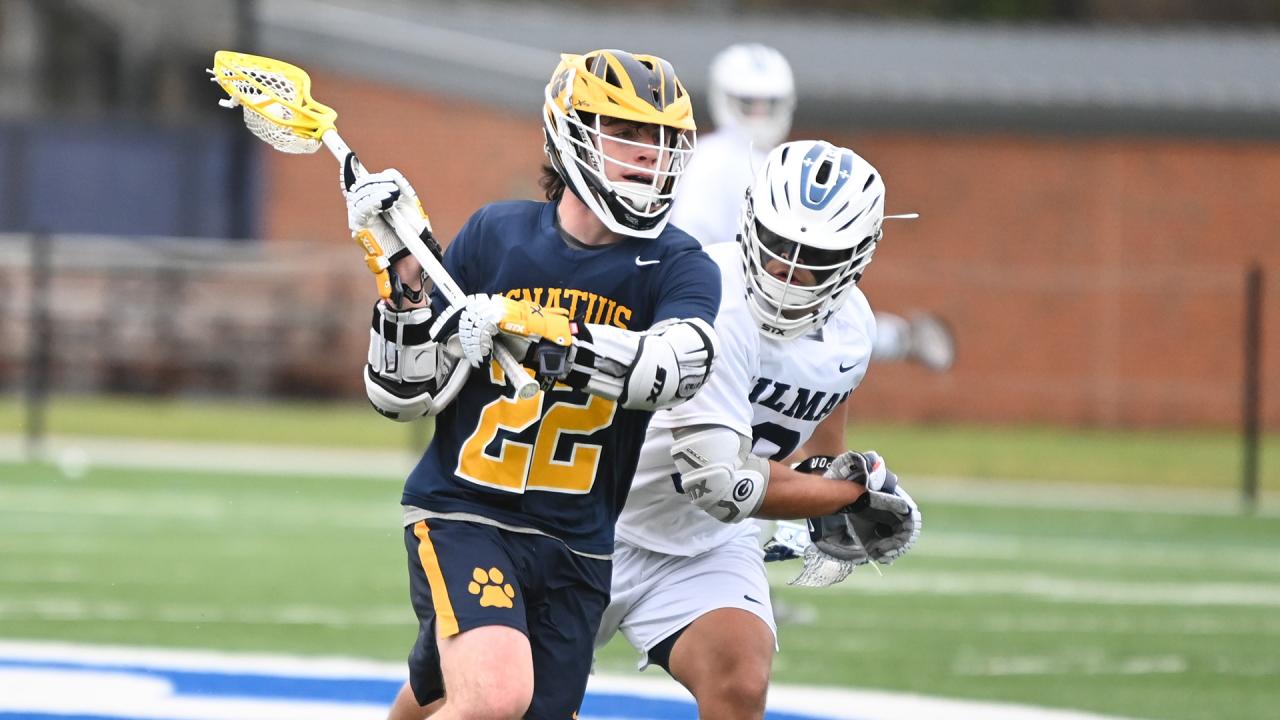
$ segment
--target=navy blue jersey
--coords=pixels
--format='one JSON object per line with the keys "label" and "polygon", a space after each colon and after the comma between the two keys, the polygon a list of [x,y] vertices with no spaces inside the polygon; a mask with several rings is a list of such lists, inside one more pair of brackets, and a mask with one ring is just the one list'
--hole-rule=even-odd
{"label": "navy blue jersey", "polygon": [[[436,419],[434,439],[406,482],[402,503],[440,513],[472,513],[506,525],[534,529],[562,540],[579,553],[611,554],[614,524],[625,500],[651,413],[621,408],[616,402],[562,386],[525,400],[515,399],[495,362],[473,373],[457,397]],[[627,239],[613,245],[591,248],[571,245],[562,237],[555,221],[556,204],[523,201],[490,204],[472,216],[445,253],[444,265],[465,292],[499,294],[568,310],[575,320],[641,331],[666,318],[699,318],[713,323],[720,299],[720,271],[695,240],[670,224],[657,239]],[[440,312],[444,302],[436,295],[435,310]]]}

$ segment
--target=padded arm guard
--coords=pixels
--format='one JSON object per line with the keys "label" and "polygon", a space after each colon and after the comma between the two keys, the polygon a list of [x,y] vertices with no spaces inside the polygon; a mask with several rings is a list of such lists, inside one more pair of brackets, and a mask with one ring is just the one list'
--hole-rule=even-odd
{"label": "padded arm guard", "polygon": [[690,399],[708,378],[717,350],[716,336],[712,327],[700,319],[667,320],[642,333],[598,324],[581,324],[571,350],[569,371],[564,382],[595,395],[618,401],[623,408],[651,411],[673,406]]}
{"label": "padded arm guard", "polygon": [[429,307],[400,312],[379,301],[374,308],[365,378],[366,393],[375,409],[386,417],[403,422],[438,413],[455,398],[469,375],[469,366],[460,362],[440,344],[431,340],[429,330],[432,314]]}
{"label": "padded arm guard", "polygon": [[673,430],[672,454],[684,493],[693,503],[721,522],[738,523],[753,515],[762,503],[769,480],[768,460],[753,455],[750,451],[750,440],[723,426],[703,425]]}

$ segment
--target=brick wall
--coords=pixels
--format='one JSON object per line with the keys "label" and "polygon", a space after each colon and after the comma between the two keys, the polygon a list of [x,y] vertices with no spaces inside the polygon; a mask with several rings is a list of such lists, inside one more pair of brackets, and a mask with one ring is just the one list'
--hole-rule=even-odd
{"label": "brick wall", "polygon": [[[945,376],[902,365],[875,365],[855,398],[855,412],[902,421],[1044,422],[1075,425],[1161,427],[1232,425],[1240,415],[1244,267],[1256,259],[1268,272],[1264,333],[1264,418],[1273,427],[1280,423],[1280,221],[1274,190],[1280,186],[1280,144],[1180,139],[984,136],[860,133],[829,129],[810,132],[855,148],[881,170],[888,184],[888,212],[920,211],[919,222],[893,221],[863,285],[875,309],[905,313],[927,310],[942,314],[956,331],[959,353],[955,368]],[[371,167],[398,166],[416,183],[442,240],[451,237],[474,209],[495,198],[534,197],[541,150],[538,87],[530,88],[529,112],[515,115],[487,107],[317,74],[323,100],[339,109],[342,132]],[[329,156],[291,157],[270,153],[264,165],[271,200],[264,218],[265,237],[348,243],[334,164]],[[364,330],[357,327],[350,343],[361,345]]]}

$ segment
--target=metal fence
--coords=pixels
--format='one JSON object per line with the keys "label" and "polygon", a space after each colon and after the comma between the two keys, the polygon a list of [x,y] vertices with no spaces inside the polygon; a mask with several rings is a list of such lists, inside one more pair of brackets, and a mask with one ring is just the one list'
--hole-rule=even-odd
{"label": "metal fence", "polygon": [[[958,350],[956,364],[944,375],[901,363],[878,363],[859,389],[851,407],[855,415],[900,422],[1034,423],[1071,426],[1178,428],[1239,426],[1246,417],[1266,427],[1280,417],[1280,399],[1262,391],[1276,380],[1280,293],[1259,293],[1250,307],[1245,268],[1148,266],[1115,273],[1012,263],[947,262],[896,256],[874,270],[863,285],[876,310],[907,314],[924,310],[939,314],[953,329]],[[0,235],[0,392],[38,386],[62,393],[355,399],[363,396],[360,370],[366,351],[373,282],[354,247],[346,244],[145,239],[112,237]]]}
{"label": "metal fence", "polygon": [[372,283],[352,248],[289,243],[251,243],[106,237],[0,235],[0,388],[14,390],[36,380],[59,392],[304,397],[331,397],[358,393]]}

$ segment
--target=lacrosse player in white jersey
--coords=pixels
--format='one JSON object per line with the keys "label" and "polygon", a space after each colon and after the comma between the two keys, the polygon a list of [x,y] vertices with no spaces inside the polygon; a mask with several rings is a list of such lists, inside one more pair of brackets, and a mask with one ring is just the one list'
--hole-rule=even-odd
{"label": "lacrosse player in white jersey", "polygon": [[[866,374],[877,327],[868,302],[856,285],[875,251],[884,217],[884,185],[876,169],[850,150],[815,140],[779,145],[763,162],[740,213],[739,241],[706,248],[722,274],[722,298],[715,326],[721,345],[715,370],[697,396],[678,408],[656,413],[650,424],[627,502],[617,524],[611,599],[602,621],[597,647],[619,630],[644,657],[640,665],[659,664],[696,696],[700,718],[762,718],[777,634],[757,528],[748,518],[811,518],[811,536],[799,544],[806,562],[797,584],[826,585],[843,579],[856,564],[894,561],[912,546],[920,530],[920,512],[878,455],[844,449],[844,402]],[[780,462],[799,451],[809,458],[796,469]]]}
{"label": "lacrosse player in white jersey", "polygon": [[[735,44],[719,52],[710,68],[709,102],[717,131],[699,136],[698,144],[672,209],[671,222],[699,240],[704,246],[735,240],[744,191],[769,151],[787,138],[797,102],[793,72],[786,58],[777,50],[761,44]],[[873,350],[874,361],[910,361],[939,372],[949,369],[954,359],[954,340],[944,321],[930,313],[915,313],[910,319],[891,313],[877,312],[878,332]]]}

